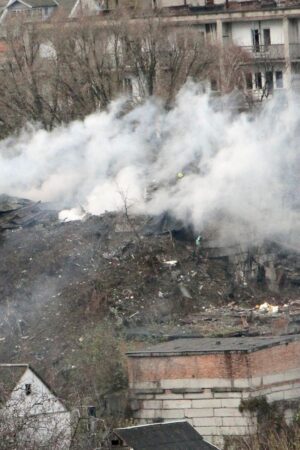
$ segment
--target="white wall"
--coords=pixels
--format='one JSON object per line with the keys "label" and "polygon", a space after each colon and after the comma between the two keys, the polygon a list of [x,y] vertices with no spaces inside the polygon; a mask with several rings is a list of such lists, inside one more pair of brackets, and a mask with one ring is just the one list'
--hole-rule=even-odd
{"label": "white wall", "polygon": [[[13,419],[23,423],[20,432],[24,439],[28,439],[40,443],[44,443],[52,440],[56,442],[55,448],[64,450],[69,448],[71,436],[71,420],[70,413],[62,403],[34,373],[28,367],[14,389],[9,399],[3,412],[6,414],[6,418],[12,417]],[[31,393],[26,395],[25,384],[31,384]]]}
{"label": "white wall", "polygon": [[185,5],[185,4],[184,0],[157,0],[157,6],[160,7],[166,7],[177,6],[181,6]]}
{"label": "white wall", "polygon": [[[271,40],[271,44],[283,44],[284,42],[282,20],[268,20],[270,21],[250,22],[232,22],[232,39],[234,44],[241,46],[252,46],[252,36],[251,29],[261,29],[261,37],[263,34],[263,29],[270,28]],[[261,46],[263,43],[261,40]]]}

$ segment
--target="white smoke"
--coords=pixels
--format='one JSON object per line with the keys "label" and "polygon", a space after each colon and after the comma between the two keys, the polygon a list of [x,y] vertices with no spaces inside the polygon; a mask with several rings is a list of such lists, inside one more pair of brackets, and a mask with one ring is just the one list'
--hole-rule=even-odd
{"label": "white smoke", "polygon": [[[0,141],[0,192],[33,199],[53,202],[72,208],[69,212],[64,211],[61,217],[65,219],[81,219],[84,211],[95,214],[124,208],[124,198],[133,212],[157,214],[168,211],[200,231],[206,224],[216,223],[220,230],[220,236],[228,241],[243,239],[251,240],[279,237],[288,240],[298,239],[300,224],[299,190],[300,172],[300,109],[295,98],[276,98],[266,103],[262,110],[255,114],[241,114],[234,116],[228,112],[213,109],[209,96],[202,94],[196,85],[189,85],[184,87],[178,95],[175,107],[170,111],[166,111],[158,100],[153,99],[123,115],[124,104],[122,100],[114,102],[108,112],[94,113],[81,122],[77,121],[49,132],[34,128],[25,131],[18,137]],[[150,184],[156,187],[149,201],[145,201],[145,191]]]}

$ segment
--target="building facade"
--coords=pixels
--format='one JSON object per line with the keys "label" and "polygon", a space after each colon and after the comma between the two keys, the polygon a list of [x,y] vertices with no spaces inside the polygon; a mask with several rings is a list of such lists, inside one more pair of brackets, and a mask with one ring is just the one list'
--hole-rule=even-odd
{"label": "building facade", "polygon": [[128,353],[129,379],[132,396],[133,416],[141,423],[187,419],[205,439],[219,446],[223,445],[225,436],[243,436],[255,432],[257,428],[257,414],[244,407],[250,399],[263,399],[279,408],[287,421],[291,420],[294,413],[299,409],[300,395],[300,335],[293,336],[244,338],[189,338],[176,340],[157,345],[145,350]]}
{"label": "building facade", "polygon": [[11,444],[12,435],[18,444],[24,444],[24,449],[28,443],[39,448],[69,449],[71,441],[71,414],[65,406],[52,390],[30,366],[26,364],[0,364],[0,432],[3,442],[7,439]]}

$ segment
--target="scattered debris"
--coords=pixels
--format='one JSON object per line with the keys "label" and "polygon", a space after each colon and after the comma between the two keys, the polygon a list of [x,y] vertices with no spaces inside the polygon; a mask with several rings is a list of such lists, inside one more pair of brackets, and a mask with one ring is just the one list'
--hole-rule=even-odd
{"label": "scattered debris", "polygon": [[121,333],[138,340],[169,336],[214,335],[246,335],[276,333],[292,333],[300,331],[300,301],[299,297],[300,255],[271,242],[250,249],[237,246],[222,246],[215,236],[213,230],[200,230],[195,234],[167,214],[155,218],[139,217],[131,219],[141,236],[140,242],[125,225],[123,214],[107,213],[99,217],[89,216],[83,221],[59,222],[56,212],[50,211],[41,204],[0,196],[1,257],[0,262],[1,338],[0,359],[5,360],[35,359],[39,365],[37,369],[43,369],[45,360],[49,361],[49,370],[58,374],[67,355],[75,351],[74,347],[82,347],[85,331],[106,319]]}
{"label": "scattered debris", "polygon": [[257,307],[260,313],[261,312],[265,313],[266,312],[270,314],[277,314],[279,310],[279,306],[275,305],[272,305],[266,302],[265,302]]}

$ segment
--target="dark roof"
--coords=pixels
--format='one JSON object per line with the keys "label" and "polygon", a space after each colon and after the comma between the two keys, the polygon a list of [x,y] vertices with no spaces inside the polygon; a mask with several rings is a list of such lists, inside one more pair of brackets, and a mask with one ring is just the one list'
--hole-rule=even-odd
{"label": "dark roof", "polygon": [[56,7],[58,6],[56,2],[53,0],[16,0],[16,2],[13,2],[7,6],[10,8],[14,3],[18,2],[23,3],[33,8],[48,7]]}
{"label": "dark roof", "polygon": [[124,441],[128,446],[133,448],[133,450],[209,450],[216,449],[216,447],[204,441],[201,435],[186,421],[179,421],[174,422],[144,425],[126,428],[121,428],[114,430],[115,434]]}
{"label": "dark roof", "polygon": [[279,345],[287,344],[300,339],[300,335],[299,335],[259,337],[209,338],[188,338],[178,339],[162,343],[148,348],[144,350],[133,351],[126,354],[129,356],[155,356],[197,354],[217,353],[228,352],[253,352],[262,349]]}
{"label": "dark roof", "polygon": [[40,202],[35,203],[29,200],[14,197],[10,197],[6,195],[0,195],[0,231],[8,229],[23,228],[34,225],[38,222],[38,223],[42,223],[45,219],[47,222],[51,215],[54,215],[56,220],[57,214],[55,211],[54,213],[49,215],[49,211],[44,210]]}
{"label": "dark roof", "polygon": [[63,405],[67,409],[65,404],[63,400],[59,397],[53,389],[36,371],[30,364],[22,363],[11,364],[7,363],[8,364],[0,364],[0,405],[7,400],[24,373],[26,369],[30,369],[32,373],[36,376]]}
{"label": "dark roof", "polygon": [[18,382],[26,370],[29,366],[26,364],[19,364],[13,365],[7,364],[0,364],[0,404],[6,402]]}

